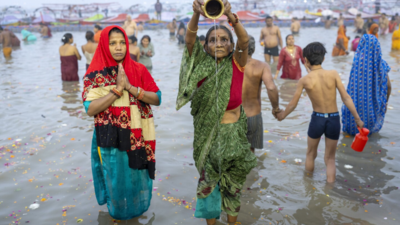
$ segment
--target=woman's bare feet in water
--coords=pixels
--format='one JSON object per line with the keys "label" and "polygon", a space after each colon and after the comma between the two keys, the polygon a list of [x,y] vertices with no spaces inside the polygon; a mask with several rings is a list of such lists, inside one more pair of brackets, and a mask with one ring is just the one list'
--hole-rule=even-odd
{"label": "woman's bare feet in water", "polygon": [[206,219],[207,225],[215,225],[216,223],[216,219]]}
{"label": "woman's bare feet in water", "polygon": [[228,215],[228,225],[235,225],[237,221],[237,216],[232,216]]}

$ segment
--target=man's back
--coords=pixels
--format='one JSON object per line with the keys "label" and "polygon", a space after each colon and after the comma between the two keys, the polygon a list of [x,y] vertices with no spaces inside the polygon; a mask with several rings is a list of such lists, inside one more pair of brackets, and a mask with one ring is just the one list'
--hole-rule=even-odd
{"label": "man's back", "polygon": [[[251,117],[257,115],[261,112],[261,85],[264,72],[268,73],[270,70],[268,64],[254,59],[249,59],[246,65],[244,76],[243,87],[242,104],[246,113],[247,117]],[[273,82],[271,74],[271,82]]]}
{"label": "man's back", "polygon": [[312,103],[314,111],[321,113],[330,113],[337,112],[336,91],[337,85],[336,83],[339,76],[336,70],[326,70],[320,69],[318,70],[312,71],[307,75],[300,80],[302,83]]}
{"label": "man's back", "polygon": [[11,47],[11,32],[7,30],[3,30],[0,34],[0,39],[2,43],[3,47],[3,48],[10,47]]}

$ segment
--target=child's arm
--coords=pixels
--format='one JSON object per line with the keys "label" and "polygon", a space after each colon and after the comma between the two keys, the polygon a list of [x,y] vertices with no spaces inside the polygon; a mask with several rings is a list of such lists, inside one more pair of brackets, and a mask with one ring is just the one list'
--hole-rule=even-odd
{"label": "child's arm", "polygon": [[355,119],[355,121],[358,127],[363,128],[364,124],[362,120],[360,118],[358,114],[354,104],[350,96],[345,89],[343,85],[340,77],[339,74],[336,73],[336,86],[341,96],[341,98],[343,102],[350,111]]}
{"label": "child's arm", "polygon": [[299,100],[301,96],[304,86],[303,81],[304,83],[303,78],[301,78],[298,83],[297,86],[295,93],[292,99],[284,111],[281,111],[277,116],[279,121],[281,121],[287,117],[297,106]]}

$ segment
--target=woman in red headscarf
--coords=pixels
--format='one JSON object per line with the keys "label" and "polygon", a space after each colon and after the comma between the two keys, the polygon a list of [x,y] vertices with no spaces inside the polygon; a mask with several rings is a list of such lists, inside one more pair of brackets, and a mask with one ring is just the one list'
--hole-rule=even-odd
{"label": "woman in red headscarf", "polygon": [[84,78],[84,89],[82,95],[86,111],[89,116],[94,116],[95,130],[93,135],[91,156],[93,179],[97,201],[100,205],[107,204],[110,215],[115,219],[126,220],[142,215],[149,208],[152,194],[152,183],[155,171],[155,132],[153,116],[150,105],[161,105],[161,93],[149,72],[143,65],[133,61],[129,56],[129,44],[128,39],[123,29],[117,26],[109,26],[102,31],[96,52]]}

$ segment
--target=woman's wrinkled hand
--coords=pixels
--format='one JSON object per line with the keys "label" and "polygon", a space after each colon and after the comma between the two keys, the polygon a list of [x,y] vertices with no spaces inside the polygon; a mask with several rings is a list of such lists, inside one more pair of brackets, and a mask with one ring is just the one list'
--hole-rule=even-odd
{"label": "woman's wrinkled hand", "polygon": [[201,7],[201,5],[205,4],[204,3],[200,3],[199,0],[194,0],[193,3],[193,12],[196,13],[200,14],[204,16],[204,13]]}
{"label": "woman's wrinkled hand", "polygon": [[224,5],[224,15],[228,16],[229,15],[232,13],[231,10],[231,3],[230,5],[229,1],[226,0],[225,2],[225,0],[223,1]]}

